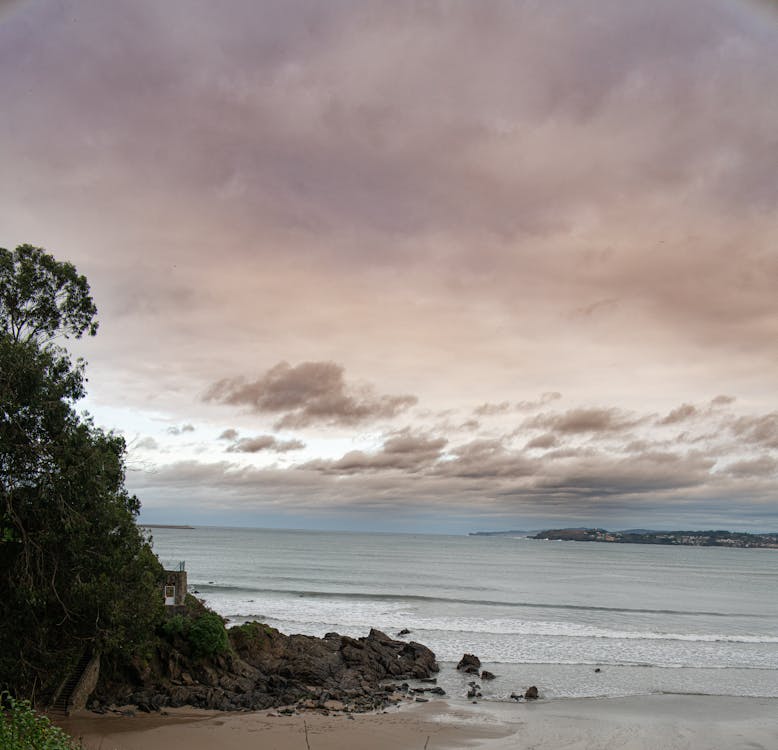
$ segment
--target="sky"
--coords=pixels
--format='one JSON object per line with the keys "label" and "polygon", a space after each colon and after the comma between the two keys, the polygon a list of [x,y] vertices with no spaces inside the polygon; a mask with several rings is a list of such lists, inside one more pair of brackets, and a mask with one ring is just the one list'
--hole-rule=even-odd
{"label": "sky", "polygon": [[78,406],[128,441],[127,485],[141,500],[146,523],[461,533],[469,531],[577,526],[778,530],[778,5],[754,0],[516,0],[512,2],[276,0],[18,0],[0,2],[0,247],[31,242],[74,264],[88,277],[99,312],[99,335],[74,346],[88,362],[89,396]]}

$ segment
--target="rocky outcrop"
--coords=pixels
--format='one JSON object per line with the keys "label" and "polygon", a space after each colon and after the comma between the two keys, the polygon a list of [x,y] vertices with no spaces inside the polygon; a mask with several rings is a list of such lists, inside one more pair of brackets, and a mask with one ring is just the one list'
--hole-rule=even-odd
{"label": "rocky outcrop", "polygon": [[95,695],[97,705],[116,704],[135,704],[142,710],[157,710],[167,706],[190,706],[222,710],[254,710],[296,704],[309,708],[328,708],[336,702],[347,710],[370,710],[400,699],[380,686],[385,680],[427,678],[438,669],[434,654],[422,644],[394,640],[378,630],[371,630],[368,636],[356,639],[330,632],[322,638],[300,635],[287,636],[266,625],[253,622],[229,630],[231,649],[223,655],[206,659],[189,654],[181,642],[160,650],[152,661],[144,665],[137,664],[120,680],[99,685]]}
{"label": "rocky outcrop", "polygon": [[523,697],[527,700],[534,700],[539,698],[539,694],[537,686],[530,686],[525,692]]}
{"label": "rocky outcrop", "polygon": [[457,665],[456,669],[469,674],[478,674],[480,669],[481,663],[479,658],[474,655],[465,653]]}

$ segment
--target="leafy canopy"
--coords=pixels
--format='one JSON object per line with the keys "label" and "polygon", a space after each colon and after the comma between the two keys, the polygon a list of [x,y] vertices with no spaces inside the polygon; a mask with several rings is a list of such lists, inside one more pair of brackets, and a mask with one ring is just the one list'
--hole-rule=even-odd
{"label": "leafy canopy", "polygon": [[44,344],[60,336],[80,338],[85,332],[92,337],[97,333],[98,323],[94,319],[97,312],[86,278],[78,273],[71,263],[57,261],[42,249],[28,244],[19,245],[13,252],[0,247],[0,328],[16,342],[29,341]]}
{"label": "leafy canopy", "polygon": [[0,533],[0,630],[4,647],[0,651],[0,687],[22,696],[38,696],[54,689],[85,649],[94,648],[122,659],[143,646],[162,617],[163,605],[159,590],[162,568],[135,522],[140,502],[125,489],[124,439],[95,426],[89,417],[77,414],[73,404],[84,395],[83,362],[72,363],[67,351],[53,343],[56,338],[96,332],[95,309],[86,281],[71,264],[60,263],[39,248],[23,245],[14,252],[0,251]]}

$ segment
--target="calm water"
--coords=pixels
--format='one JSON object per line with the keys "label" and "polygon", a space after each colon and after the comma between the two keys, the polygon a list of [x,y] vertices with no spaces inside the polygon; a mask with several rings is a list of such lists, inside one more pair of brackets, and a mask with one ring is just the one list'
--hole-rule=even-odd
{"label": "calm water", "polygon": [[[778,551],[534,541],[529,539],[198,528],[194,530],[153,529],[154,548],[167,568],[185,559],[191,588],[214,609],[235,623],[255,618],[287,632],[321,636],[329,630],[360,637],[374,626],[394,636],[402,627],[412,630],[410,638],[429,646],[443,663],[457,661],[464,652],[475,653],[499,679],[483,685],[485,699],[504,700],[512,692],[536,683],[545,697],[622,695],[670,692],[778,697]],[[442,671],[439,682],[453,698],[464,697],[468,679],[449,668]]]}

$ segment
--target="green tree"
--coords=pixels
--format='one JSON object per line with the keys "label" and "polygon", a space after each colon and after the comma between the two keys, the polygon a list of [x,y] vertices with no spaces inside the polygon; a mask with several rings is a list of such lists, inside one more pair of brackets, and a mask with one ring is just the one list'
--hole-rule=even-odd
{"label": "green tree", "polygon": [[84,394],[84,362],[73,362],[65,349],[55,343],[56,339],[96,333],[95,309],[86,280],[71,264],[59,262],[39,248],[23,245],[12,253],[0,248],[0,572],[0,628],[3,644],[0,654],[0,688],[29,697],[53,688],[86,648],[97,648],[116,657],[129,656],[146,642],[163,613],[159,591],[162,569],[135,522],[140,502],[125,490],[125,444],[121,437],[97,428],[88,417],[79,415],[73,406]]}

